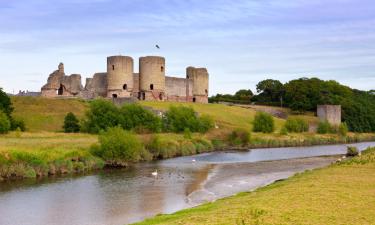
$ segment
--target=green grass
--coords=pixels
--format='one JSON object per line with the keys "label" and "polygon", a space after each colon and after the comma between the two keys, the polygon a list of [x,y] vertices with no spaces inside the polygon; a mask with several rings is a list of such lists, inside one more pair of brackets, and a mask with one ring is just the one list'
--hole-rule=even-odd
{"label": "green grass", "polygon": [[363,155],[342,163],[296,175],[284,181],[278,182],[252,192],[241,193],[234,196],[168,215],[161,215],[137,224],[141,225],[164,224],[162,225],[175,224],[193,225],[202,224],[244,224],[248,225],[263,224],[318,224],[356,224],[360,225],[369,224],[375,224],[375,178],[375,148]]}
{"label": "green grass", "polygon": [[103,168],[104,164],[102,160],[94,156],[89,152],[89,148],[92,144],[97,142],[97,136],[84,134],[42,133],[27,133],[13,132],[9,134],[0,136],[0,179],[35,177],[38,176],[40,177],[54,174],[58,174],[89,171],[88,170]]}
{"label": "green grass", "polygon": [[88,107],[88,103],[82,100],[76,99],[51,99],[39,97],[13,97],[11,98],[14,109],[13,116],[21,119],[25,121],[27,130],[32,132],[41,131],[50,131],[54,132],[64,130],[62,129],[64,118],[68,112],[73,112],[77,117],[82,118],[85,112]]}
{"label": "green grass", "polygon": [[[252,128],[252,122],[254,118],[256,111],[252,109],[248,109],[236,106],[229,106],[221,104],[208,104],[186,103],[158,102],[153,102],[143,101],[139,104],[146,106],[151,107],[155,109],[162,110],[166,110],[172,105],[180,105],[189,106],[193,108],[197,112],[201,114],[206,114],[211,116],[219,126],[223,129],[230,129],[241,128],[249,130],[253,129]],[[275,120],[276,130],[280,130],[285,121],[276,117]]]}

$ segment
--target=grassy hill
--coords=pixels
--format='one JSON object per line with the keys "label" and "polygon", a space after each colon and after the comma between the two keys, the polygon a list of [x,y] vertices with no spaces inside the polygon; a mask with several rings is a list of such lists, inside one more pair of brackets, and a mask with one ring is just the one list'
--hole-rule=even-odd
{"label": "grassy hill", "polygon": [[[53,132],[62,130],[63,121],[65,116],[68,112],[73,112],[79,117],[83,117],[84,114],[88,107],[88,102],[83,100],[75,99],[52,99],[37,97],[12,97],[12,102],[15,109],[13,114],[16,118],[20,118],[24,120],[29,131],[33,132],[38,131],[51,131]],[[142,102],[139,104],[159,110],[167,110],[172,105],[183,105],[193,107],[198,113],[211,115],[220,128],[226,129],[243,128],[249,130],[252,128],[252,121],[256,112],[254,109],[250,109],[234,106],[230,106],[218,104],[207,104],[185,103],[159,102]],[[275,118],[276,130],[280,130],[285,120],[277,118]]]}
{"label": "grassy hill", "polygon": [[74,112],[78,117],[82,117],[84,113],[88,106],[88,103],[85,101],[77,99],[50,99],[38,97],[12,97],[12,102],[14,109],[13,115],[17,118],[23,119],[25,121],[28,131],[34,132],[37,131],[51,131],[53,132],[62,130],[63,123],[65,115],[69,112]]}

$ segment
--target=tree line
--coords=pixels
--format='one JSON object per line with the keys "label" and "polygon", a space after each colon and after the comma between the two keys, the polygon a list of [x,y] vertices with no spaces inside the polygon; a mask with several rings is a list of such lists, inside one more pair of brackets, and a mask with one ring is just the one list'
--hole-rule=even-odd
{"label": "tree line", "polygon": [[241,90],[234,95],[226,95],[218,94],[209,98],[209,102],[228,102],[246,104],[254,104],[276,106],[289,107],[294,113],[303,113],[307,111],[316,111],[317,105],[326,104],[342,105],[342,118],[352,132],[375,132],[375,90],[367,91],[357,90],[341,84],[336,81],[332,80],[325,81],[317,78],[300,78],[285,83],[272,79],[267,79],[259,82],[256,86],[257,94],[253,94],[250,90]]}

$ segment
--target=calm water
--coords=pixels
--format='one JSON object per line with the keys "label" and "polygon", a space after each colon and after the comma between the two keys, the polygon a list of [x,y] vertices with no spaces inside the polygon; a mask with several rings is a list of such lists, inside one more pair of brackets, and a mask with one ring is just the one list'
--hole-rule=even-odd
{"label": "calm water", "polygon": [[[248,152],[218,152],[178,158],[149,163],[139,164],[133,168],[124,170],[106,171],[84,176],[73,176],[38,180],[4,182],[0,183],[0,225],[11,224],[59,225],[112,224],[117,225],[135,222],[160,213],[169,213],[239,192],[254,189],[280,179],[286,178],[298,172],[327,165],[338,157],[317,157],[322,156],[345,154],[347,145],[333,145],[327,146],[263,149],[255,149]],[[362,150],[370,146],[375,146],[375,142],[353,144]],[[157,168],[159,174],[157,178],[153,177],[150,173]]]}

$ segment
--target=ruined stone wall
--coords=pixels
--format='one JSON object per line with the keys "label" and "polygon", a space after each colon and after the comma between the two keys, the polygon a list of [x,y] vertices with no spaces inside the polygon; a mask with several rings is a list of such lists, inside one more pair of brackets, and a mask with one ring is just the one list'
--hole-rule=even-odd
{"label": "ruined stone wall", "polygon": [[318,118],[322,121],[327,121],[332,125],[340,125],[341,121],[341,105],[318,105],[317,108],[317,114]]}
{"label": "ruined stone wall", "polygon": [[73,74],[69,76],[66,76],[64,72],[64,64],[60,63],[57,70],[50,74],[48,78],[47,83],[41,89],[41,95],[45,97],[49,97],[66,96],[70,97],[71,96],[78,96],[83,89],[83,87],[81,81],[81,76],[78,74]]}
{"label": "ruined stone wall", "polygon": [[133,90],[133,63],[134,63],[132,58],[127,56],[111,56],[107,58],[107,92],[108,90],[107,97],[131,97]]}
{"label": "ruined stone wall", "polygon": [[92,78],[87,78],[86,80],[86,84],[84,89],[81,93],[80,97],[88,99],[91,99],[99,97],[107,97],[107,73],[95,73]]}
{"label": "ruined stone wall", "polygon": [[141,99],[144,100],[163,100],[165,96],[165,58],[157,56],[148,56],[139,58],[139,74],[140,90],[142,96]]}
{"label": "ruined stone wall", "polygon": [[190,89],[187,97],[187,85],[191,86],[192,84],[192,80],[184,79],[186,78],[169,77],[167,76],[165,80],[165,84],[166,90],[165,88],[166,94],[166,100],[169,101],[174,101],[181,102],[192,101],[192,90]]}

